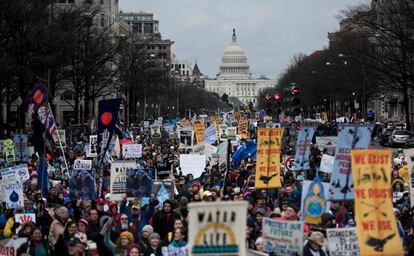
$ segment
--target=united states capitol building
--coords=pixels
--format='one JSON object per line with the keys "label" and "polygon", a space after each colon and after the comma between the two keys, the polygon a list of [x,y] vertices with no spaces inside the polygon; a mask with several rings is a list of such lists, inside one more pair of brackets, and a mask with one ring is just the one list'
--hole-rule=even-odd
{"label": "united states capitol building", "polygon": [[232,41],[226,49],[222,58],[222,62],[219,68],[219,73],[215,79],[205,79],[205,90],[216,93],[220,96],[227,94],[231,103],[232,103],[236,106],[243,105],[248,105],[251,101],[255,107],[257,105],[258,97],[263,89],[276,86],[276,80],[268,79],[265,78],[257,79],[252,78],[249,65],[247,61],[247,58],[243,50],[237,41],[235,30],[233,29]]}

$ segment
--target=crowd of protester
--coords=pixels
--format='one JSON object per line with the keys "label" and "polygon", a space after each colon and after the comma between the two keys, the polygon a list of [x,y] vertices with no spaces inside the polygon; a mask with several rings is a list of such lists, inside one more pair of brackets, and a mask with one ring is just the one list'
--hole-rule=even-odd
{"label": "crowd of protester", "polygon": [[[62,157],[59,151],[49,152],[48,159],[50,188],[47,196],[43,196],[37,184],[37,171],[39,164],[39,159],[34,153],[27,163],[32,177],[25,183],[24,194],[24,206],[7,210],[3,202],[0,211],[0,220],[1,238],[28,238],[17,250],[17,255],[34,255],[38,256],[55,255],[63,256],[68,255],[132,255],[155,256],[162,255],[162,246],[186,247],[188,240],[189,211],[187,206],[189,202],[206,202],[222,200],[236,201],[243,200],[248,202],[246,225],[246,243],[249,249],[263,252],[262,222],[264,217],[287,221],[299,219],[301,202],[302,186],[305,179],[318,179],[329,182],[331,174],[318,171],[322,154],[334,154],[332,150],[321,148],[315,143],[311,146],[310,164],[311,168],[307,173],[303,171],[290,171],[281,166],[281,174],[282,187],[278,189],[254,190],[255,162],[250,158],[244,159],[239,166],[230,166],[225,180],[225,173],[216,166],[208,166],[201,177],[182,176],[179,169],[178,155],[185,152],[180,150],[176,141],[165,136],[157,139],[152,139],[147,130],[130,132],[136,142],[143,145],[143,156],[138,163],[149,170],[157,168],[157,161],[168,159],[173,166],[174,173],[171,177],[175,182],[176,192],[174,197],[160,203],[152,193],[149,202],[145,203],[139,197],[129,201],[125,194],[123,201],[112,201],[109,188],[109,168],[105,165],[103,185],[105,189],[102,197],[95,200],[78,200],[69,197],[69,176]],[[322,225],[305,225],[305,245],[303,249],[303,256],[318,255],[329,255],[326,246],[326,228],[345,227],[355,227],[353,202],[344,203],[332,200],[329,212],[322,215]],[[399,233],[408,255],[414,255],[414,243],[413,220],[410,202],[408,181],[402,171],[407,165],[401,152],[394,159],[392,171],[394,199],[394,211],[398,221]],[[74,159],[86,157],[83,149],[88,140],[86,134],[80,136],[76,145],[68,146],[65,151],[68,169],[73,168]],[[35,213],[36,222],[16,223],[14,216],[19,213]],[[323,134],[336,134],[328,127],[323,127]]]}

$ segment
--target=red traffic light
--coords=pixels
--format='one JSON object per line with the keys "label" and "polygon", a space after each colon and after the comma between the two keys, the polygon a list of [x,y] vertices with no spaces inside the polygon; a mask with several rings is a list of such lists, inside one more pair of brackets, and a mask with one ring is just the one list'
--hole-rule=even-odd
{"label": "red traffic light", "polygon": [[291,88],[291,91],[292,95],[298,95],[300,92],[300,88],[296,86],[295,86]]}
{"label": "red traffic light", "polygon": [[277,94],[274,95],[274,97],[276,101],[280,101],[281,99],[281,95],[277,93]]}

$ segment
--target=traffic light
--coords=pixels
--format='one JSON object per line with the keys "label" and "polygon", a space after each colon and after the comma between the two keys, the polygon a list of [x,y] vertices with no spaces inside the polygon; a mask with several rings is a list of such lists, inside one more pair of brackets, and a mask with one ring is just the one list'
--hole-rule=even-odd
{"label": "traffic light", "polygon": [[299,116],[301,113],[301,101],[299,97],[300,93],[300,88],[297,86],[293,86],[291,89],[291,93],[293,97],[292,99],[293,113],[294,116]]}
{"label": "traffic light", "polygon": [[281,104],[282,106],[281,102],[281,98],[282,99],[280,94],[278,93],[276,93],[274,97],[276,102],[275,105],[275,114],[279,115],[282,113]]}
{"label": "traffic light", "polygon": [[271,116],[273,112],[272,109],[272,103],[269,101],[265,103],[265,109],[266,115]]}

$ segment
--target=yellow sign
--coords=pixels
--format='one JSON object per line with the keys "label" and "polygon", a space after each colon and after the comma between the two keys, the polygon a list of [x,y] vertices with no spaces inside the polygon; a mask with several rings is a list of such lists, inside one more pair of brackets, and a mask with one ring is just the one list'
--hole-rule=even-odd
{"label": "yellow sign", "polygon": [[203,141],[204,134],[205,132],[205,128],[204,123],[196,123],[194,126],[195,131],[195,135],[197,142],[198,143],[202,143]]}
{"label": "yellow sign", "polygon": [[246,120],[242,119],[244,120],[239,120],[238,127],[238,132],[242,140],[243,139],[247,139],[249,137],[248,130],[248,120]]}
{"label": "yellow sign", "polygon": [[391,172],[390,168],[391,162],[392,152],[388,150],[351,150],[352,171],[354,181],[355,203],[355,215],[357,226],[357,235],[360,247],[361,255],[367,256],[382,255],[392,256],[403,255],[403,249],[402,240],[400,239],[392,204],[391,177]]}
{"label": "yellow sign", "polygon": [[210,117],[210,121],[211,123],[215,123],[216,127],[216,131],[218,135],[220,132],[220,117],[216,115],[215,115]]}
{"label": "yellow sign", "polygon": [[281,187],[280,174],[280,152],[283,133],[283,128],[258,128],[257,153],[256,169],[255,180],[255,186],[257,189],[266,188],[276,188]]}
{"label": "yellow sign", "polygon": [[241,117],[241,113],[239,112],[234,112],[234,118],[238,123]]}

